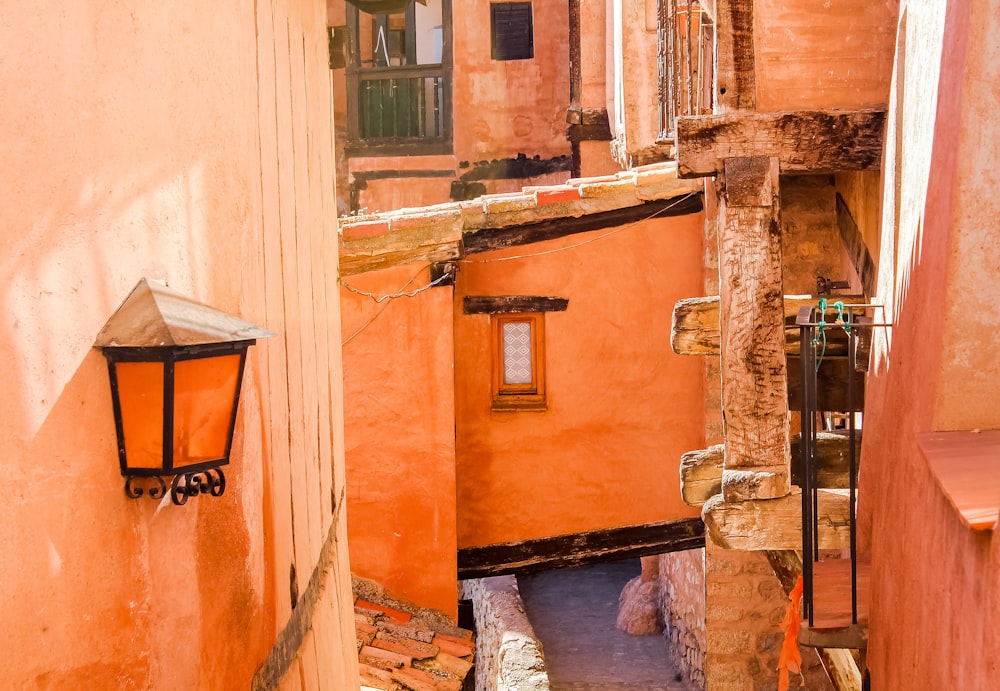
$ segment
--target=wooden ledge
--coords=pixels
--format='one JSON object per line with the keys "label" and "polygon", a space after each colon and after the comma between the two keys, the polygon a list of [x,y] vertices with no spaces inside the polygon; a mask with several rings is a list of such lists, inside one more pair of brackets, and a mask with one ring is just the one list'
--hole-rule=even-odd
{"label": "wooden ledge", "polygon": [[[727,503],[721,494],[713,497],[704,504],[702,515],[708,537],[721,547],[748,551],[763,550],[802,550],[801,524],[802,520],[801,490],[793,486],[792,493],[782,498]],[[821,549],[844,549],[849,547],[849,500],[847,491],[826,489],[818,492],[819,545]]]}
{"label": "wooden ledge", "polygon": [[[702,450],[692,451],[682,455],[680,463],[680,484],[682,498],[689,506],[701,506],[713,496],[722,492],[722,475],[724,459],[724,445],[718,444]],[[849,439],[845,434],[833,432],[820,432],[818,436],[817,455],[819,488],[849,488]],[[792,484],[800,485],[801,468],[800,435],[792,435],[791,440],[791,458]],[[860,458],[861,430],[856,434],[856,448]]]}
{"label": "wooden ledge", "polygon": [[944,493],[967,525],[974,530],[993,530],[1000,515],[1000,430],[974,430],[927,433],[919,435],[917,441],[930,469]]}

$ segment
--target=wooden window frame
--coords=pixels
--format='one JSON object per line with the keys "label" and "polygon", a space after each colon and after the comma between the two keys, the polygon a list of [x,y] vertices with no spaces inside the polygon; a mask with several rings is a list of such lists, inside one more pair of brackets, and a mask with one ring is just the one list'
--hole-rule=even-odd
{"label": "wooden window frame", "polygon": [[[452,36],[452,0],[442,0],[442,23],[443,37],[441,64],[417,64],[394,67],[378,67],[362,66],[359,37],[359,26],[363,16],[372,16],[347,3],[346,21],[351,40],[349,59],[345,70],[347,87],[347,119],[348,129],[345,151],[348,158],[357,157],[444,155],[453,154],[453,141],[452,83],[453,65]],[[441,136],[414,136],[366,138],[361,136],[360,96],[362,85],[368,78],[380,78],[439,77],[442,85],[441,122],[443,129]],[[411,39],[415,20],[415,7],[411,2],[406,9],[407,37]]]}
{"label": "wooden window frame", "polygon": [[[539,410],[547,410],[545,383],[545,352],[544,312],[531,312],[529,313],[513,313],[491,314],[492,370],[492,409],[496,411]],[[504,382],[504,354],[503,325],[512,322],[530,322],[531,337],[532,381],[527,384],[508,384]]]}

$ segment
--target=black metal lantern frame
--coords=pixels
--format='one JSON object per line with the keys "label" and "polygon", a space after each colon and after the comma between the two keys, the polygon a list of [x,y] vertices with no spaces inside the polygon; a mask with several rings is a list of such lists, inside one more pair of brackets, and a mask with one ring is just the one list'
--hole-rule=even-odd
{"label": "black metal lantern frame", "polygon": [[[117,438],[119,461],[127,495],[133,499],[144,495],[144,490],[135,480],[139,478],[152,478],[155,484],[146,490],[151,498],[157,499],[165,495],[169,479],[171,501],[177,505],[183,505],[190,497],[202,494],[221,497],[226,487],[226,479],[222,467],[229,462],[248,347],[256,342],[252,340],[188,346],[156,347],[104,347],[103,353],[108,363]],[[229,415],[224,453],[215,458],[179,466],[175,466],[175,364],[179,362],[218,357],[233,354],[240,355],[234,394]],[[155,468],[129,466],[117,364],[123,363],[161,363],[163,368],[163,429],[162,464]]]}
{"label": "black metal lantern frame", "polygon": [[164,284],[143,278],[108,320],[93,345],[101,350],[108,364],[121,475],[125,477],[125,492],[130,499],[146,495],[156,499],[166,496],[168,481],[172,503],[179,505],[202,493],[220,497],[227,487],[223,467],[229,463],[247,353],[258,338],[274,337],[275,333],[180,294]]}

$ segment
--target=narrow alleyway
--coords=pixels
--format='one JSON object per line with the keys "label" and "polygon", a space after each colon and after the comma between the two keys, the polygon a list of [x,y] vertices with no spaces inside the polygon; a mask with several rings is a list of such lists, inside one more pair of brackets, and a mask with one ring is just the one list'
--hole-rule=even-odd
{"label": "narrow alleyway", "polygon": [[638,559],[518,577],[518,583],[528,617],[543,646],[552,691],[690,691],[690,687],[677,679],[677,672],[668,657],[665,639],[661,636],[632,637],[615,627],[619,595],[626,582],[641,572]]}

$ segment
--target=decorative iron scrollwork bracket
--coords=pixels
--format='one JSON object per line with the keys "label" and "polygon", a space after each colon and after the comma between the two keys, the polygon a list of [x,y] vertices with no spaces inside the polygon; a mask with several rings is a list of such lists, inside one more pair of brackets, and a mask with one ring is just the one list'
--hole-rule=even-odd
{"label": "decorative iron scrollwork bracket", "polygon": [[[226,480],[222,468],[211,468],[196,472],[174,475],[169,481],[171,502],[176,505],[184,505],[190,497],[206,494],[216,497],[220,496],[224,493],[226,486]],[[159,499],[166,495],[168,476],[151,476],[147,477],[133,476],[126,477],[125,486],[126,495],[131,498],[138,498],[146,494],[153,499]],[[137,483],[141,480],[153,485],[145,488]]]}

